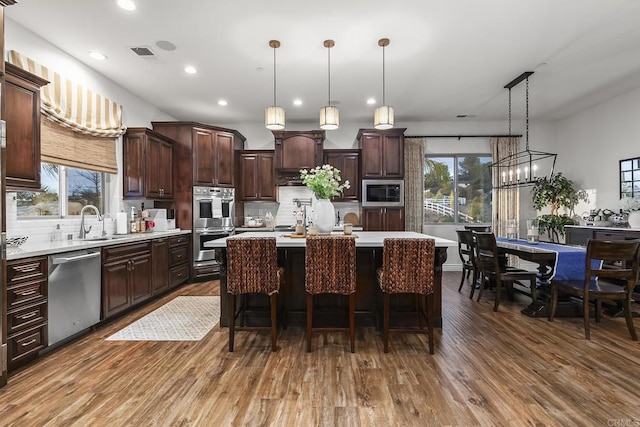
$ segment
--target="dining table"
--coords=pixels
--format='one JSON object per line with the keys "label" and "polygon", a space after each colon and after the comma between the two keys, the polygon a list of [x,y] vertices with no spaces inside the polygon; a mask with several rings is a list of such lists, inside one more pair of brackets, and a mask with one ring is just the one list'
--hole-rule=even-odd
{"label": "dining table", "polygon": [[[543,317],[548,315],[548,309],[550,302],[551,284],[553,280],[583,280],[585,276],[586,256],[586,251],[584,247],[545,242],[532,243],[525,240],[509,240],[498,236],[496,240],[499,253],[514,255],[523,260],[537,264],[538,273],[537,294],[538,298],[520,312],[531,317]],[[559,316],[564,312],[569,312],[572,317],[574,315],[573,304],[566,304],[571,310],[564,310],[559,306]],[[567,301],[559,301],[559,305],[564,306]],[[522,291],[527,292],[525,287]]]}

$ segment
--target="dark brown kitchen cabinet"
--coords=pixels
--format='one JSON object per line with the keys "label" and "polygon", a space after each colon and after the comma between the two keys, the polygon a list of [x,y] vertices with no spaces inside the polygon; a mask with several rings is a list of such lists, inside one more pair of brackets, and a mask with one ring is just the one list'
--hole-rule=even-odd
{"label": "dark brown kitchen cabinet", "polygon": [[151,244],[152,268],[152,293],[155,295],[168,289],[169,285],[169,238],[162,238],[160,239],[154,239]]}
{"label": "dark brown kitchen cabinet", "polygon": [[193,227],[193,185],[210,186],[235,187],[235,162],[236,152],[243,149],[245,138],[242,134],[235,130],[193,122],[171,121],[173,122],[152,122],[154,131],[174,140],[173,161],[174,196],[172,206],[161,206],[168,208],[175,208],[176,227],[190,231]]}
{"label": "dark brown kitchen cabinet", "polygon": [[173,141],[164,136],[146,128],[129,128],[123,138],[123,197],[130,198],[173,199]]}
{"label": "dark brown kitchen cabinet", "polygon": [[50,82],[6,62],[5,67],[6,72],[5,81],[2,87],[2,118],[6,123],[6,183],[7,190],[28,191],[40,190],[41,186],[40,165],[40,122],[41,118],[40,107],[40,88]]}
{"label": "dark brown kitchen cabinet", "polygon": [[233,175],[234,169],[234,157],[235,137],[234,133],[218,131],[204,128],[193,128],[193,143],[194,185],[229,187],[233,187],[234,183]]}
{"label": "dark brown kitchen cabinet", "polygon": [[190,243],[190,235],[180,235],[180,236],[169,237],[169,287],[172,288],[184,283],[189,279],[190,273],[189,253]]}
{"label": "dark brown kitchen cabinet", "polygon": [[347,179],[350,184],[350,188],[343,191],[342,195],[331,199],[334,201],[359,201],[361,184],[360,175],[360,152],[351,150],[324,150],[324,157],[323,164],[328,164],[340,170],[341,172],[341,177],[343,184]]}
{"label": "dark brown kitchen cabinet", "polygon": [[404,216],[404,208],[365,208],[363,211],[363,227],[365,231],[405,231]]}
{"label": "dark brown kitchen cabinet", "polygon": [[253,151],[251,152],[242,152],[239,156],[240,189],[239,196],[242,201],[276,201],[276,189],[274,173],[274,151],[265,151],[263,152]]}
{"label": "dark brown kitchen cabinet", "polygon": [[375,178],[404,178],[404,134],[405,128],[394,128],[388,130],[360,129],[357,136],[362,157],[362,170],[361,177],[364,179]]}
{"label": "dark brown kitchen cabinet", "polygon": [[150,298],[152,294],[152,277],[151,242],[144,242],[110,246],[102,249],[102,320],[107,319],[129,308]]}
{"label": "dark brown kitchen cabinet", "polygon": [[38,357],[38,353],[47,346],[48,338],[48,298],[47,257],[36,257],[7,262],[6,312],[7,346],[8,352],[7,356],[8,368],[12,370]]}
{"label": "dark brown kitchen cabinet", "polygon": [[275,168],[279,171],[286,171],[300,174],[298,170],[313,168],[322,164],[323,156],[323,150],[325,135],[325,131],[319,130],[311,131],[272,131],[274,136]]}

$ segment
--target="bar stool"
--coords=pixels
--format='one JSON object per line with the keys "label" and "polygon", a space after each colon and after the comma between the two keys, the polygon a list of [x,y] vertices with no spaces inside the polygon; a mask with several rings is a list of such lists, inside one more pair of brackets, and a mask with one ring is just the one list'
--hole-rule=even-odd
{"label": "bar stool", "polygon": [[402,332],[424,332],[423,317],[427,322],[429,353],[434,355],[433,322],[432,316],[434,300],[433,296],[434,288],[435,239],[423,238],[384,238],[383,243],[383,265],[376,272],[378,282],[383,294],[383,334],[384,352],[388,353],[389,349],[388,340],[389,336],[390,294],[410,293],[415,294],[418,299],[418,318],[419,324],[418,328],[394,328],[393,331]]}
{"label": "bar stool", "polygon": [[[350,336],[350,352],[355,353],[355,299],[356,285],[355,238],[351,236],[319,236],[308,236],[306,241],[305,264],[305,287],[307,294],[307,305],[306,348],[307,352],[311,352],[311,335],[314,330],[337,331],[349,330]],[[313,296],[319,294],[340,294],[349,296],[349,328],[313,328]]]}
{"label": "bar stool", "polygon": [[236,313],[236,295],[255,293],[267,294],[270,299],[271,327],[242,327],[242,330],[258,330],[271,329],[272,351],[276,351],[277,315],[276,293],[278,293],[284,277],[284,269],[277,266],[277,258],[276,239],[272,237],[259,237],[237,238],[227,239],[227,286],[229,306],[229,352],[234,352],[234,344],[235,320],[239,313],[244,310],[244,306]]}

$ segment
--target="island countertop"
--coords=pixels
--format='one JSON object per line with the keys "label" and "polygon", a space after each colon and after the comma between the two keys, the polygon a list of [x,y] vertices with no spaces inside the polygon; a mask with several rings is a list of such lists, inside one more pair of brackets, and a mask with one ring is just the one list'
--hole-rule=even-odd
{"label": "island countertop", "polygon": [[[403,231],[389,232],[365,231],[359,231],[352,234],[355,238],[356,247],[382,247],[384,238],[430,238],[435,240],[436,247],[453,247],[457,246],[457,242],[442,238],[414,232]],[[289,233],[279,232],[253,232],[243,233],[240,235],[221,238],[204,243],[204,247],[215,248],[225,248],[227,239],[253,237],[276,237],[276,247],[284,248],[288,247],[293,248],[299,247],[301,248],[306,246],[306,239],[301,237],[286,237]],[[338,235],[343,233],[331,233]]]}

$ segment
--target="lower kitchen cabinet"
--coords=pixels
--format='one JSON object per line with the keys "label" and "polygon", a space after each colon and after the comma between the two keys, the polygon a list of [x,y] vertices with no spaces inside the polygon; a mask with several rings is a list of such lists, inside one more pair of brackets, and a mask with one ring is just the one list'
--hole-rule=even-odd
{"label": "lower kitchen cabinet", "polygon": [[169,238],[169,286],[172,288],[184,283],[189,279],[190,272],[189,257],[190,240],[189,235],[182,235]]}
{"label": "lower kitchen cabinet", "polygon": [[383,207],[379,208],[367,208],[363,209],[363,227],[365,231],[404,231],[405,227],[404,220],[404,208],[392,208]]}
{"label": "lower kitchen cabinet", "polygon": [[169,266],[169,238],[162,238],[160,239],[156,239],[152,241],[152,293],[155,295],[168,289],[169,285],[169,276],[168,272]]}
{"label": "lower kitchen cabinet", "polygon": [[121,312],[134,305],[143,302],[152,296],[152,274],[151,241],[144,242],[111,246],[103,249],[102,254],[102,320],[107,319]]}
{"label": "lower kitchen cabinet", "polygon": [[48,266],[46,257],[35,257],[7,262],[7,288],[6,299],[7,313],[6,322],[8,355],[7,353],[8,370],[12,370],[38,357],[39,351],[47,347],[48,339],[48,287],[47,276]]}

